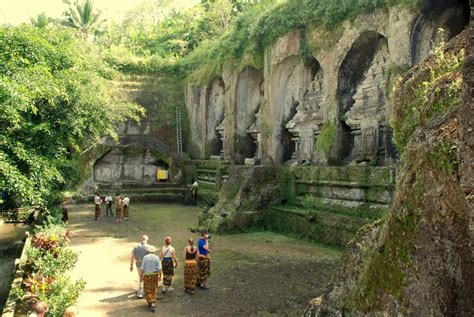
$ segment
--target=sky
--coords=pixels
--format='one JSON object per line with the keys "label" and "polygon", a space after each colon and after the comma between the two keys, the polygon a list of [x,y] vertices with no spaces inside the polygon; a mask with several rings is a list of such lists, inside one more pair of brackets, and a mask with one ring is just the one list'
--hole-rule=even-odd
{"label": "sky", "polygon": [[[49,17],[56,18],[60,18],[67,5],[62,2],[62,0],[0,0],[0,25],[5,24],[17,25],[25,22],[29,22],[29,16],[34,17],[44,11]],[[137,0],[95,0],[94,5],[97,9],[101,10],[104,17],[108,19],[120,20],[125,12],[140,4],[143,1]],[[180,7],[189,7],[199,2],[195,0],[175,0],[174,2]]]}

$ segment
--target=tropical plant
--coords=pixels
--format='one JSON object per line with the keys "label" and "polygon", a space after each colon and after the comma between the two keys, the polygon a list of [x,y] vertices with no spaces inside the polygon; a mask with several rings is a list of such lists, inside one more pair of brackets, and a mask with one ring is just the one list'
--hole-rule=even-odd
{"label": "tropical plant", "polygon": [[30,17],[30,21],[31,25],[37,28],[42,29],[46,28],[53,20],[49,17],[47,16],[45,12],[43,12],[34,17]]}
{"label": "tropical plant", "polygon": [[0,28],[0,131],[0,186],[5,202],[13,207],[37,205],[47,206],[47,202],[57,202],[57,193],[65,189],[70,177],[77,177],[78,164],[73,164],[76,160],[75,154],[97,142],[107,135],[116,137],[115,124],[132,118],[137,120],[144,110],[137,105],[118,99],[113,85],[109,80],[117,74],[106,65],[94,49],[76,39],[71,32],[48,28],[41,30],[26,26],[13,28]]}
{"label": "tropical plant", "polygon": [[106,19],[101,19],[101,15],[100,11],[94,11],[93,0],[85,0],[81,3],[77,0],[64,0],[62,1],[70,7],[64,12],[64,18],[61,22],[62,25],[73,28],[78,30],[84,39],[88,39],[92,33],[98,29],[105,20]]}

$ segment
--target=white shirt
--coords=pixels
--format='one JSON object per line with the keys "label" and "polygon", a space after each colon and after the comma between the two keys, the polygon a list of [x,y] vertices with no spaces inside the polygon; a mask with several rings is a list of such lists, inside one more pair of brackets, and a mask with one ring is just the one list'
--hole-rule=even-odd
{"label": "white shirt", "polygon": [[94,202],[96,205],[100,205],[102,202],[101,198],[99,196],[95,196],[94,201]]}
{"label": "white shirt", "polygon": [[170,246],[163,246],[162,249],[163,258],[168,258],[172,257],[174,251],[175,251],[174,247]]}
{"label": "white shirt", "polygon": [[111,196],[107,196],[105,199],[105,202],[111,202],[112,201],[112,197]]}
{"label": "white shirt", "polygon": [[192,184],[192,188],[198,188],[198,182],[196,181]]}
{"label": "white shirt", "polygon": [[126,196],[123,200],[123,205],[127,205],[128,206],[130,201],[131,200],[127,197]]}

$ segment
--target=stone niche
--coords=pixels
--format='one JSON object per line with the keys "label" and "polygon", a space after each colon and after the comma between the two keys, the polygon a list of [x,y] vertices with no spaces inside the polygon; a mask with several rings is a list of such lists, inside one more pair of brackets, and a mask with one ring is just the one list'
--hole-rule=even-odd
{"label": "stone niche", "polygon": [[250,67],[246,67],[239,73],[236,89],[235,128],[235,140],[234,146],[235,150],[234,157],[234,161],[239,164],[243,163],[245,158],[254,159],[259,160],[260,156],[259,152],[260,126],[259,113],[263,99],[263,74],[255,68]]}
{"label": "stone niche", "polygon": [[206,145],[205,156],[206,158],[215,157],[222,157],[224,151],[223,144],[224,144],[223,140],[225,137],[224,111],[225,93],[225,88],[223,79],[221,77],[214,79],[208,87],[206,93]]}
{"label": "stone niche", "polygon": [[270,155],[272,156],[274,163],[279,164],[291,160],[292,156],[295,151],[295,144],[294,135],[285,127],[288,123],[295,115],[298,107],[302,101],[305,67],[300,56],[293,55],[284,59],[278,64],[273,67],[271,78],[271,98],[270,100],[272,133],[271,140],[272,147]]}
{"label": "stone niche", "polygon": [[[433,45],[443,40],[447,41],[460,33],[468,25],[470,16],[469,0],[430,0],[415,21],[410,38],[410,52],[411,66],[415,65],[428,56]],[[439,29],[444,29],[444,38],[439,38]]]}
{"label": "stone niche", "polygon": [[156,171],[159,169],[169,170],[169,164],[160,158],[153,154],[151,150],[147,149],[139,148],[115,147],[95,162],[93,169],[93,180],[97,183],[128,183],[147,184],[156,183]]}
{"label": "stone niche", "polygon": [[285,127],[292,136],[292,140],[294,144],[293,148],[293,152],[289,163],[295,162],[299,163],[303,161],[315,161],[314,145],[320,130],[323,124],[324,116],[322,108],[324,101],[324,90],[323,73],[319,63],[316,59],[312,58],[305,62],[303,71],[304,81],[304,90],[300,100],[296,108],[296,113],[285,126]]}
{"label": "stone niche", "polygon": [[361,34],[354,43],[341,64],[338,77],[338,96],[340,101],[339,110],[338,142],[337,147],[337,161],[346,164],[354,161],[375,160],[382,165],[386,162],[387,155],[393,155],[386,151],[392,147],[389,145],[391,132],[387,122],[387,102],[385,94],[386,84],[386,73],[389,62],[389,52],[386,38],[375,31],[369,31]]}

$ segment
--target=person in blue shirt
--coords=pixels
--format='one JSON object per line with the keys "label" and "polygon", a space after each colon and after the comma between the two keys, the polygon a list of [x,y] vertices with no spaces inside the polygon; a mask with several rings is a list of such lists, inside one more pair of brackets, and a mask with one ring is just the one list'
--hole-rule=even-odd
{"label": "person in blue shirt", "polygon": [[206,284],[208,277],[210,277],[210,253],[211,251],[209,247],[209,235],[208,231],[203,231],[201,234],[201,238],[198,242],[198,254],[197,258],[198,270],[198,285],[200,289],[207,290],[208,288]]}

